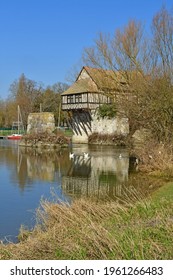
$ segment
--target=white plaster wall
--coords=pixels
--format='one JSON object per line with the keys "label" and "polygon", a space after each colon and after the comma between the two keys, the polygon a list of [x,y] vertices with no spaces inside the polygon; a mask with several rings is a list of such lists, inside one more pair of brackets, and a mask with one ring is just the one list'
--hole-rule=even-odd
{"label": "white plaster wall", "polygon": [[106,118],[102,119],[98,119],[96,115],[92,115],[93,120],[91,123],[91,125],[92,133],[107,134],[127,135],[129,132],[129,123],[127,118],[122,118],[118,117],[111,119]]}
{"label": "white plaster wall", "polygon": [[[80,133],[76,134],[73,130],[74,134],[71,141],[74,143],[88,143],[88,136],[93,133],[104,134],[111,134],[124,135],[128,135],[129,131],[129,123],[127,118],[122,118],[118,117],[111,119],[106,118],[102,119],[98,119],[97,115],[92,112],[91,130],[91,132],[85,124],[85,129],[87,130],[88,134],[88,135],[87,135],[82,126],[80,123],[80,121],[77,116],[74,116],[74,120],[79,128],[82,134],[82,136]],[[82,114],[81,113],[81,118],[83,118]],[[84,118],[85,120],[85,115]]]}
{"label": "white plaster wall", "polygon": [[72,138],[72,143],[81,144],[87,144],[88,142],[88,136],[83,130],[83,134],[82,135],[78,134],[79,135],[75,134],[73,135]]}
{"label": "white plaster wall", "polygon": [[90,78],[89,74],[87,73],[85,69],[83,69],[79,77],[78,76],[78,80],[83,79]]}

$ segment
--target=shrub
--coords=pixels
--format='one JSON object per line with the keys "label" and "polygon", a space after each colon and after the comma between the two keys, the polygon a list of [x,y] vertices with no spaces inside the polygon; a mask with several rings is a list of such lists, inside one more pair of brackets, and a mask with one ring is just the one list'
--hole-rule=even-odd
{"label": "shrub", "polygon": [[114,104],[102,104],[104,105],[100,105],[98,109],[98,116],[102,118],[108,117],[106,118],[111,118],[115,117],[117,112],[116,108]]}

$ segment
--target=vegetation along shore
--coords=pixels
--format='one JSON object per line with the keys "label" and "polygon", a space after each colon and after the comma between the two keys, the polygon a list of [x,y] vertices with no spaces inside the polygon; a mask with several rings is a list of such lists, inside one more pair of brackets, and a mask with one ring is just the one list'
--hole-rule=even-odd
{"label": "vegetation along shore", "polygon": [[173,183],[168,183],[152,195],[154,196],[146,200],[140,201],[134,196],[135,203],[128,202],[122,205],[115,202],[103,203],[93,201],[75,200],[71,206],[59,203],[51,203],[43,200],[40,207],[37,212],[37,224],[32,231],[28,231],[22,228],[19,235],[20,242],[16,244],[0,244],[0,259],[70,259],[166,259],[172,259],[173,255],[173,249],[172,245],[173,241]]}

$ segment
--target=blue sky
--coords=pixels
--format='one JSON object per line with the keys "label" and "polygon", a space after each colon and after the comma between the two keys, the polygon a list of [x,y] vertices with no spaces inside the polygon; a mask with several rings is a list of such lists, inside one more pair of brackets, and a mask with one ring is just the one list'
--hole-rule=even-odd
{"label": "blue sky", "polygon": [[173,0],[87,0],[83,1],[79,0],[0,0],[0,98],[5,99],[9,94],[9,87],[23,72],[27,78],[38,82],[42,82],[45,86],[53,84],[57,82],[67,82],[68,73],[73,66],[77,64],[80,60],[83,49],[92,45],[94,40],[99,32],[111,33],[117,28],[122,27],[131,19],[141,20],[146,26],[149,29],[153,15],[165,4],[168,9],[173,8]]}

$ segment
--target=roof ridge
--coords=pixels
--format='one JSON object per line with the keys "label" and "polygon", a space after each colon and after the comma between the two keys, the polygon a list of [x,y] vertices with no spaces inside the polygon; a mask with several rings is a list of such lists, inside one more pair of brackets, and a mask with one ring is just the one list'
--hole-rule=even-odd
{"label": "roof ridge", "polygon": [[[109,71],[114,72],[114,70],[108,69],[99,68],[87,66],[83,66],[84,69],[89,69],[101,71],[105,72]],[[117,70],[116,72],[118,72]]]}

